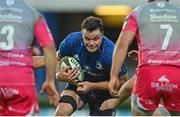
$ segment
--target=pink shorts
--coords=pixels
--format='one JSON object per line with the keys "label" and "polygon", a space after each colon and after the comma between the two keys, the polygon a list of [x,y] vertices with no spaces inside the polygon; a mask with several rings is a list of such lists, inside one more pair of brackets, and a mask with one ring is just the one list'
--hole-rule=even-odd
{"label": "pink shorts", "polygon": [[163,101],[163,105],[165,106],[167,110],[176,111],[180,111],[180,67],[172,66],[142,66],[144,67],[140,67],[137,72],[137,79],[135,80],[133,92],[133,96],[137,97],[136,98],[133,103],[136,102],[136,103],[141,109],[148,110],[155,110],[160,102],[161,99]]}
{"label": "pink shorts", "polygon": [[34,86],[0,86],[0,116],[17,116],[34,115],[38,115],[39,109],[38,102],[36,94],[36,91]]}

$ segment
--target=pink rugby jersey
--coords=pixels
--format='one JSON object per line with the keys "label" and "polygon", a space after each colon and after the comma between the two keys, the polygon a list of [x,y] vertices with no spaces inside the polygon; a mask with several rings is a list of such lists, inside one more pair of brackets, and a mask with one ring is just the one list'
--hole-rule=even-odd
{"label": "pink rugby jersey", "polygon": [[30,7],[25,6],[29,6],[21,0],[15,0],[14,3],[9,2],[1,1],[0,6],[0,85],[33,85],[35,84],[34,79],[34,75],[32,63],[32,46],[35,36],[41,47],[43,47],[47,45],[54,45],[54,42],[50,31],[49,30],[46,22],[42,15],[34,9]]}
{"label": "pink rugby jersey", "polygon": [[127,18],[125,23],[124,24],[122,31],[132,31],[136,32],[136,37],[139,49],[139,66],[146,65],[171,65],[180,66],[180,14],[180,9],[168,3],[162,2],[155,2],[150,5],[146,5],[142,7],[137,7]]}

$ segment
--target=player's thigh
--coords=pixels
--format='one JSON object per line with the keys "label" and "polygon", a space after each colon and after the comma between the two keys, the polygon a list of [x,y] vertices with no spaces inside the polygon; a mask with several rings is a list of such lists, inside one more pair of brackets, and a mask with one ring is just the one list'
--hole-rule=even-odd
{"label": "player's thigh", "polygon": [[131,99],[131,111],[133,116],[151,116],[153,114],[154,110],[144,110],[146,109],[142,107],[136,103],[135,104],[133,99]]}
{"label": "player's thigh", "polygon": [[172,115],[176,115],[176,113],[179,117],[180,113],[180,87],[179,89],[180,85],[180,69],[179,67],[171,66],[166,66],[165,70],[163,71],[166,71],[166,76],[164,77],[168,80],[162,85],[165,87],[161,88],[163,92],[164,96],[163,94],[163,103],[166,109],[171,112]]}
{"label": "player's thigh", "polygon": [[74,92],[76,91],[65,89],[67,90],[63,90],[60,96],[62,97],[63,96],[70,96],[74,98],[77,104],[77,107],[80,108],[78,107],[84,104],[84,103],[81,99],[77,92]]}
{"label": "player's thigh", "polygon": [[39,108],[37,102],[36,90],[34,86],[12,86],[14,87],[9,87],[5,88],[8,93],[9,96],[14,96],[10,98],[7,97],[8,101],[8,115],[10,116],[14,116],[18,115],[22,116],[27,115],[34,115],[34,111]]}
{"label": "player's thigh", "polygon": [[70,103],[66,103],[62,102],[58,104],[55,111],[54,115],[57,116],[68,116],[72,114],[73,112],[73,108]]}
{"label": "player's thigh", "polygon": [[153,69],[150,67],[141,67],[140,69],[139,67],[137,74],[137,78],[135,80],[133,91],[131,99],[132,110],[136,116],[137,115],[140,113],[142,115],[148,115],[152,114],[152,113],[158,106],[160,99],[160,95],[156,89],[152,87],[153,83],[157,80],[159,80],[155,78],[157,77],[155,72],[154,74],[154,69]]}
{"label": "player's thigh", "polygon": [[[153,82],[152,83],[151,87],[155,89],[159,92],[160,92],[162,101],[163,101],[163,106],[159,106],[160,111],[163,110],[161,111],[165,114],[167,113],[164,111],[163,111],[164,109],[160,109],[162,108],[165,107],[170,113],[171,111],[171,115],[179,115],[180,109],[180,99],[179,101],[180,93],[180,82],[179,78],[180,74],[180,70],[179,67],[173,66],[168,66],[163,65],[165,66],[157,66],[158,71],[153,72],[159,75],[156,76],[156,78],[157,80]],[[164,115],[167,116],[169,116],[168,115]]]}

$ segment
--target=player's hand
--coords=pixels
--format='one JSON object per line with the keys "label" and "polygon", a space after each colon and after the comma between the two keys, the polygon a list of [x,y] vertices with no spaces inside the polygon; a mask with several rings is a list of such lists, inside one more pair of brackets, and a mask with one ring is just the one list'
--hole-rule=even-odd
{"label": "player's hand", "polygon": [[119,94],[118,93],[121,85],[119,81],[118,77],[113,77],[112,79],[111,77],[109,84],[108,89],[109,87],[109,93],[110,93],[112,97],[117,97],[115,98],[119,97]]}
{"label": "player's hand", "polygon": [[128,57],[129,57],[135,60],[136,62],[138,59],[138,51],[137,50],[133,50],[128,53]]}
{"label": "player's hand", "polygon": [[86,93],[90,91],[91,89],[92,91],[92,86],[93,86],[91,82],[90,82],[84,81],[86,82],[79,82],[77,85],[77,92],[80,92],[85,94]]}
{"label": "player's hand", "polygon": [[77,69],[75,68],[71,69],[69,68],[65,68],[61,70],[60,70],[56,73],[56,77],[59,81],[60,80],[66,81],[70,83],[75,84],[78,82],[77,78],[79,74]]}
{"label": "player's hand", "polygon": [[40,94],[42,94],[46,92],[48,93],[48,96],[50,104],[54,104],[52,105],[57,106],[59,102],[60,99],[57,91],[55,87],[55,85],[53,81],[45,81],[42,86],[41,89]]}
{"label": "player's hand", "polygon": [[68,82],[73,84],[77,84],[79,80],[76,78],[78,77],[80,73],[79,73],[77,68],[73,68],[72,70],[69,70],[69,73]]}
{"label": "player's hand", "polygon": [[101,105],[100,110],[105,111],[103,110],[112,109],[116,109],[118,106],[118,99],[116,98],[110,98],[112,99],[105,100]]}
{"label": "player's hand", "polygon": [[59,68],[56,74],[56,79],[61,80],[61,78],[66,79],[68,79],[68,72],[70,69],[70,67],[68,67],[61,70]]}

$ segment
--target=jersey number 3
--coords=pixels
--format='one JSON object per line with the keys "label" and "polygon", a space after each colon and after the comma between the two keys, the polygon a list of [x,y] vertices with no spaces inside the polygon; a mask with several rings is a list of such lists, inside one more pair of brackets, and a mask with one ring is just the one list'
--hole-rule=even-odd
{"label": "jersey number 3", "polygon": [[6,36],[6,40],[8,41],[4,42],[0,42],[0,49],[8,51],[8,50],[12,50],[14,46],[14,39],[13,41],[14,30],[13,26],[9,25],[7,25],[3,26],[0,30],[0,33],[1,35],[5,35]]}
{"label": "jersey number 3", "polygon": [[173,31],[173,29],[171,25],[167,24],[161,24],[160,27],[160,29],[168,30],[166,31],[166,35],[165,35],[161,49],[164,50],[166,50],[167,49],[172,35]]}

